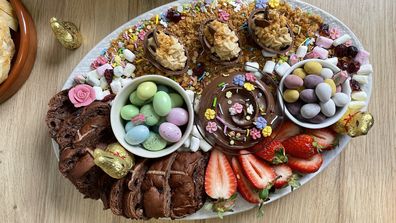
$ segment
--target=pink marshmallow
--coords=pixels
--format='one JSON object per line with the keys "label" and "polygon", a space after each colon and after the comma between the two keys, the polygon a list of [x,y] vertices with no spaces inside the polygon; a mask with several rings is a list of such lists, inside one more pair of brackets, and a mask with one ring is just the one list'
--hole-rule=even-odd
{"label": "pink marshmallow", "polygon": [[348,71],[342,71],[338,72],[338,73],[334,75],[332,79],[333,79],[336,85],[340,85],[344,83],[348,78],[349,76],[347,72]]}
{"label": "pink marshmallow", "polygon": [[315,42],[318,47],[321,47],[327,49],[331,47],[333,43],[333,40],[332,39],[321,36],[319,36],[316,41],[317,42]]}
{"label": "pink marshmallow", "polygon": [[360,50],[354,59],[355,61],[360,63],[361,64],[366,64],[368,61],[368,59],[370,55],[370,53],[362,49],[363,50]]}
{"label": "pink marshmallow", "polygon": [[328,58],[328,54],[329,54],[328,50],[325,49],[321,47],[316,46],[316,48],[315,46],[312,52],[316,53],[321,59],[326,59]]}
{"label": "pink marshmallow", "polygon": [[100,77],[102,77],[103,76],[105,71],[109,69],[113,69],[113,67],[109,64],[107,63],[97,68],[96,70],[99,76]]}

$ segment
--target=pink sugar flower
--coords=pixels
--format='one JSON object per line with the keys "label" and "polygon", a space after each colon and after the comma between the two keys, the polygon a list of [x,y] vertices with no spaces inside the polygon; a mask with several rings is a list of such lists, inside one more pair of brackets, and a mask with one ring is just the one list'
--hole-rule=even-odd
{"label": "pink sugar flower", "polygon": [[143,29],[138,35],[138,37],[140,40],[144,40],[146,33]]}
{"label": "pink sugar flower", "polygon": [[257,80],[254,74],[252,73],[246,73],[245,75],[245,79],[250,82],[255,82]]}
{"label": "pink sugar flower", "polygon": [[219,20],[222,21],[228,21],[230,17],[230,15],[231,14],[227,13],[227,11],[219,9],[219,14],[218,12]]}
{"label": "pink sugar flower", "polygon": [[243,109],[243,106],[239,103],[235,103],[232,107],[235,111],[238,115],[239,114],[242,113]]}
{"label": "pink sugar flower", "polygon": [[329,29],[329,36],[333,39],[338,39],[336,38],[340,37],[340,29],[337,27],[333,27]]}
{"label": "pink sugar flower", "polygon": [[211,121],[210,121],[207,123],[206,130],[207,131],[210,133],[213,133],[217,131],[218,127],[216,123]]}
{"label": "pink sugar flower", "polygon": [[76,108],[86,106],[92,103],[96,98],[95,90],[90,86],[85,84],[79,84],[69,90],[68,95],[68,96],[70,100]]}
{"label": "pink sugar flower", "polygon": [[261,132],[255,128],[253,128],[252,130],[251,128],[250,135],[254,140],[261,138]]}

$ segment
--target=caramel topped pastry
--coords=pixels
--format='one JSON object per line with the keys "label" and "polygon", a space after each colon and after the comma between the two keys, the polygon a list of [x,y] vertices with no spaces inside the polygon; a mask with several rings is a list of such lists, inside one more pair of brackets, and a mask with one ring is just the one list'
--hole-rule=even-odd
{"label": "caramel topped pastry", "polygon": [[187,52],[186,48],[182,45],[176,37],[165,31],[160,31],[156,29],[152,31],[147,33],[144,40],[145,49],[145,53],[148,60],[155,66],[162,71],[168,74],[172,75],[176,75],[181,74],[186,72],[188,68],[188,63]]}

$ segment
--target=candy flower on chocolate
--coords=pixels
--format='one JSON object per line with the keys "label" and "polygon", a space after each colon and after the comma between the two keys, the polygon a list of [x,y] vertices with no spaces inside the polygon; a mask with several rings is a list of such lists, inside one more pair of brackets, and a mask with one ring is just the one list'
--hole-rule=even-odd
{"label": "candy flower on chocolate", "polygon": [[90,86],[85,84],[79,84],[69,90],[68,95],[68,96],[70,100],[76,108],[86,106],[90,104],[95,100],[96,96],[94,89]]}
{"label": "candy flower on chocolate", "polygon": [[209,121],[207,124],[206,129],[209,133],[213,133],[213,132],[217,131],[218,128],[216,123],[214,122]]}
{"label": "candy flower on chocolate", "polygon": [[212,109],[207,109],[205,113],[205,117],[207,120],[211,120],[215,118],[216,114],[216,112]]}
{"label": "candy flower on chocolate", "polygon": [[272,130],[271,126],[267,126],[262,130],[262,134],[264,137],[268,137],[272,134]]}
{"label": "candy flower on chocolate", "polygon": [[245,76],[243,75],[236,75],[233,79],[233,84],[240,86],[243,86],[245,82]]}

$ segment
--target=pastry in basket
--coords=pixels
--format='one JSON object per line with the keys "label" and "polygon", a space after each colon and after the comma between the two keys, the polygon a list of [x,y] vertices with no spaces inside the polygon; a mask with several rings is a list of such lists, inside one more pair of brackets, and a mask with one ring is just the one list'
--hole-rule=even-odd
{"label": "pastry in basket", "polygon": [[11,61],[14,55],[15,51],[15,46],[11,36],[10,28],[16,31],[18,27],[17,19],[15,19],[13,10],[9,2],[4,0],[0,0],[0,84],[4,82],[8,77],[9,72],[11,67]]}

